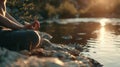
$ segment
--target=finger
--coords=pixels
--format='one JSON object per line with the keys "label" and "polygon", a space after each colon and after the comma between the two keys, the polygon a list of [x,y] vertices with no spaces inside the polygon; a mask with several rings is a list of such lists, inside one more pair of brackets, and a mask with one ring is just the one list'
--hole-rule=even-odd
{"label": "finger", "polygon": [[37,31],[38,29],[39,31],[40,25],[39,21],[35,20],[33,24],[33,25]]}

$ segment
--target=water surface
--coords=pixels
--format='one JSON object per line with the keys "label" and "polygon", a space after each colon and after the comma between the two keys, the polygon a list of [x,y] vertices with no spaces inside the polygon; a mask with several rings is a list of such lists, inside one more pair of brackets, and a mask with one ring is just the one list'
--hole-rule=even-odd
{"label": "water surface", "polygon": [[119,61],[120,55],[120,26],[119,24],[120,20],[115,18],[79,18],[75,19],[72,19],[58,20],[53,21],[58,23],[48,23],[50,24],[46,23],[40,25],[42,25],[41,30],[42,31],[46,32],[52,35],[53,37],[53,39],[51,41],[55,43],[69,44],[70,43],[78,43],[85,46],[86,50],[82,52],[84,53],[82,54],[86,54],[85,55],[90,57],[96,60],[104,65],[104,67],[119,67],[120,65],[120,59]]}

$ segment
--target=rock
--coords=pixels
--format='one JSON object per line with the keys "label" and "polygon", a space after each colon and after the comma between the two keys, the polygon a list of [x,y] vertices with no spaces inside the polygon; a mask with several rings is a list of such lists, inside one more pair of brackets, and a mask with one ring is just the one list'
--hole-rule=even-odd
{"label": "rock", "polygon": [[49,48],[54,44],[52,43],[47,39],[42,39],[41,43],[41,47],[44,48],[50,47]]}
{"label": "rock", "polygon": [[86,67],[85,64],[84,64],[80,61],[69,61],[71,62],[67,62],[65,63],[65,67]]}
{"label": "rock", "polygon": [[80,55],[80,52],[85,49],[83,49],[82,45],[78,44],[70,44],[66,45],[62,44],[56,44],[49,41],[50,38],[45,37],[48,35],[44,35],[44,33],[40,35],[43,37],[43,40],[40,47],[34,49],[29,52],[30,51],[23,50],[19,52],[11,51],[4,48],[0,48],[0,67],[102,67],[102,65],[96,61],[87,57],[86,57],[82,55]]}
{"label": "rock", "polygon": [[[28,58],[28,59],[23,62],[25,62],[25,66],[30,67],[63,67],[64,65],[64,63],[57,58],[53,58],[49,57],[41,58],[40,59],[36,57],[32,57]],[[17,62],[21,63],[21,61],[16,62],[19,63]]]}
{"label": "rock", "polygon": [[63,39],[67,40],[72,39],[72,36],[70,35],[65,35],[67,36],[62,36]]}
{"label": "rock", "polygon": [[31,53],[27,50],[21,50],[20,53],[24,55],[29,55]]}
{"label": "rock", "polygon": [[42,58],[38,58],[34,56],[28,57],[20,54],[16,52],[13,52],[3,48],[0,48],[0,67],[17,67],[15,66],[20,67],[63,67],[64,65],[64,63],[60,60],[57,58],[48,57]]}
{"label": "rock", "polygon": [[39,34],[40,34],[42,38],[47,39],[49,40],[53,38],[51,35],[44,32],[39,32]]}
{"label": "rock", "polygon": [[16,52],[10,51],[4,48],[1,48],[0,46],[0,67],[11,67],[11,65],[19,59],[21,58],[26,59],[27,57]]}

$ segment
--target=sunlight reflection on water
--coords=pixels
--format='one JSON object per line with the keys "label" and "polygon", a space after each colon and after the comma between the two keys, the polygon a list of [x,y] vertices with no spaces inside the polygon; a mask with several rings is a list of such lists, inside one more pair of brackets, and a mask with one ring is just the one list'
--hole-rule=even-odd
{"label": "sunlight reflection on water", "polygon": [[[90,57],[96,60],[104,65],[104,67],[120,67],[120,63],[118,62],[120,62],[119,57],[120,59],[120,19],[118,18],[73,18],[69,19],[59,19],[56,21],[57,20],[53,21],[59,24],[53,24],[55,23],[51,24],[53,23],[46,25],[45,23],[46,27],[43,27],[44,31],[47,32],[53,36],[53,39],[50,41],[57,43],[67,44],[72,43],[78,43],[83,45],[87,45],[86,46],[89,51],[90,52],[83,52],[84,55],[85,53],[85,55]],[[68,37],[67,39],[65,38],[63,38],[63,36]],[[65,25],[62,25],[63,24]],[[90,47],[87,47],[88,46]]]}
{"label": "sunlight reflection on water", "polygon": [[[120,39],[120,35],[115,35],[110,32],[111,31],[106,30],[105,25],[106,22],[110,20],[106,19],[102,19],[100,22],[101,24],[101,28],[99,29],[99,33],[97,33],[97,36],[96,40],[92,40],[88,42],[88,45],[93,46],[96,48],[91,48],[90,46],[89,50],[91,51],[83,53],[86,54],[90,57],[94,58],[95,59],[104,65],[104,67],[119,67],[120,65],[119,61],[120,63],[119,57],[120,59],[120,48],[115,45],[116,44],[118,44],[119,43],[120,46],[120,43],[120,42],[119,42],[115,42]],[[95,42],[91,44],[92,41],[96,41]]]}
{"label": "sunlight reflection on water", "polygon": [[58,20],[57,19],[58,23],[63,24],[71,23],[75,22],[73,23],[82,22],[108,22],[106,23],[111,22],[115,22],[113,23],[118,22],[120,22],[120,19],[118,18],[71,18],[69,19],[64,19]]}
{"label": "sunlight reflection on water", "polygon": [[105,26],[107,21],[108,22],[111,20],[107,19],[102,19],[98,22],[100,22],[101,26]]}

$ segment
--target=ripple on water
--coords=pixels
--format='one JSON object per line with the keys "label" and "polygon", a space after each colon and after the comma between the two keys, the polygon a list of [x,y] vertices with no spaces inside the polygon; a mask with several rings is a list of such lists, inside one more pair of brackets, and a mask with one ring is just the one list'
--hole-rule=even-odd
{"label": "ripple on water", "polygon": [[[57,34],[65,35],[67,34],[62,32],[69,32],[69,35],[73,36],[71,41],[76,41],[74,42],[82,43],[82,44],[90,47],[85,47],[86,51],[82,53],[87,54],[87,56],[91,57],[96,60],[102,63],[106,67],[119,67],[120,65],[120,59],[119,61],[120,55],[120,32],[119,34],[120,30],[120,19],[118,18],[75,18],[77,19],[72,18],[70,19],[62,19],[62,23],[60,19],[60,23],[57,24],[61,24],[63,23],[67,25],[63,25],[57,26],[59,25],[53,26],[55,25],[51,26],[55,28],[47,28],[50,29],[54,29],[55,32],[52,32],[53,36]],[[101,28],[100,25],[102,22],[103,24],[103,25]],[[61,27],[64,27],[65,29],[64,31]],[[65,37],[65,39],[70,39],[71,37],[69,38]],[[73,24],[74,25],[70,25],[69,23]],[[101,23],[98,22],[102,21],[101,22]],[[59,33],[58,31],[59,29]],[[69,40],[68,42],[70,42]],[[104,24],[105,23],[107,24]],[[73,28],[74,27],[76,28]],[[71,32],[73,33],[70,33]]]}

